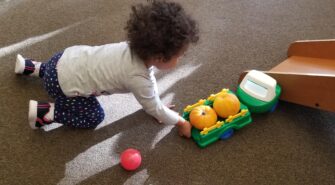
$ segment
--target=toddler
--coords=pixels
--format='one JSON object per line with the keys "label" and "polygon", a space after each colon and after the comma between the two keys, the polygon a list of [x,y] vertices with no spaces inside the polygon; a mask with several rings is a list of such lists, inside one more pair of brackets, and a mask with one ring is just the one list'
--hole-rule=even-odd
{"label": "toddler", "polygon": [[132,7],[132,12],[125,28],[127,35],[128,41],[97,46],[88,46],[82,45],[69,47],[53,56],[48,62],[43,63],[24,58],[17,54],[15,73],[31,76],[36,76],[43,79],[44,87],[50,96],[54,99],[54,103],[30,100],[28,117],[31,128],[36,129],[53,122],[61,123],[68,126],[79,128],[94,128],[104,120],[104,111],[97,100],[96,96],[132,92],[145,111],[160,121],[167,124],[177,124],[180,136],[190,137],[191,124],[162,103],[158,94],[156,81],[153,71],[153,67],[163,70],[174,68],[180,58],[186,51],[190,44],[197,42],[199,38],[197,24],[184,10],[179,3],[162,1],[153,1],[145,5],[139,4]]}

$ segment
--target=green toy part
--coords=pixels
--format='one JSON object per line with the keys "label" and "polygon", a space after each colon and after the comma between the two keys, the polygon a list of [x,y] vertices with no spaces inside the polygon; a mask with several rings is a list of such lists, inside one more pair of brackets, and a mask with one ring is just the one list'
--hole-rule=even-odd
{"label": "green toy part", "polygon": [[[240,107],[240,112],[237,114],[226,119],[220,118],[217,120],[220,122],[219,126],[204,133],[205,130],[203,131],[197,129],[193,127],[191,133],[192,138],[196,142],[199,147],[203,148],[215,142],[220,139],[221,136],[225,136],[226,135],[228,131],[234,130],[238,130],[251,123],[252,121],[251,115],[248,109],[248,107],[241,102]],[[183,117],[184,119],[189,121],[189,116],[191,111],[187,112],[183,112]],[[213,101],[207,100],[205,101],[204,101],[203,105],[213,106]],[[231,90],[227,92],[230,93],[234,94]]]}
{"label": "green toy part", "polygon": [[240,86],[239,85],[236,93],[240,101],[248,107],[251,113],[261,113],[270,112],[274,106],[276,106],[277,103],[279,99],[279,97],[281,93],[281,87],[278,85],[276,85],[276,90],[275,88],[276,95],[274,99],[269,102],[265,102],[257,99],[249,95],[242,90]]}

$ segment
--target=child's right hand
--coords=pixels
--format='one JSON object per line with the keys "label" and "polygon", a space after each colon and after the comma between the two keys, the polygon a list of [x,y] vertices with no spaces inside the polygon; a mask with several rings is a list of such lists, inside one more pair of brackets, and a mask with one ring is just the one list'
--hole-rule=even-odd
{"label": "child's right hand", "polygon": [[177,123],[179,135],[182,136],[187,137],[185,138],[190,138],[191,136],[191,130],[192,126],[191,125],[188,121],[184,120],[179,120],[179,122]]}

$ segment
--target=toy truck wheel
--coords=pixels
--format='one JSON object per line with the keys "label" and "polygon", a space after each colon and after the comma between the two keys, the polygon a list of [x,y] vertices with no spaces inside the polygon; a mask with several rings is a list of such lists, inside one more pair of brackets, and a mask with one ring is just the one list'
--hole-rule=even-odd
{"label": "toy truck wheel", "polygon": [[234,134],[234,130],[231,128],[227,130],[220,136],[221,141],[222,140],[227,140],[228,139]]}
{"label": "toy truck wheel", "polygon": [[279,101],[277,101],[272,107],[269,112],[271,113],[275,111],[278,105]]}

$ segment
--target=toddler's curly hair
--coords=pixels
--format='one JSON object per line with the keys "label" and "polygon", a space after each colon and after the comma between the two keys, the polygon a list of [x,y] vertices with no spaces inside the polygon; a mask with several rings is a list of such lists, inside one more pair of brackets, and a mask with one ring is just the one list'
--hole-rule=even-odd
{"label": "toddler's curly hair", "polygon": [[142,60],[146,60],[152,57],[163,57],[164,61],[165,62],[171,59],[172,57],[180,52],[183,47],[191,43],[196,43],[199,39],[199,31],[197,23],[187,14],[185,12],[181,5],[175,2],[158,1],[152,0],[147,5],[139,4],[132,7],[132,12],[125,28],[131,50],[137,54]]}

